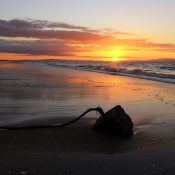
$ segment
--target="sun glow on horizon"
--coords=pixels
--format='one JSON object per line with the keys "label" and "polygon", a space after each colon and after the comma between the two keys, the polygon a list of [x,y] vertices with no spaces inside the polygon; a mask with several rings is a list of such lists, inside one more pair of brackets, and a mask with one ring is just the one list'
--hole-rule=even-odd
{"label": "sun glow on horizon", "polygon": [[119,61],[119,58],[115,57],[113,57],[112,60],[114,62]]}
{"label": "sun glow on horizon", "polygon": [[87,1],[77,0],[73,1],[67,0],[43,0],[42,7],[39,1],[32,0],[27,2],[22,0],[7,0],[2,2],[0,8],[1,13],[0,22],[0,60],[58,60],[103,61],[116,63],[126,61],[149,60],[164,59],[171,59],[175,60],[175,22],[173,22],[175,15],[174,11],[175,7],[175,0],[163,0],[151,1],[147,0],[141,1],[137,0],[137,4],[132,1],[128,0],[121,1],[113,0],[108,1],[104,0],[91,0]]}

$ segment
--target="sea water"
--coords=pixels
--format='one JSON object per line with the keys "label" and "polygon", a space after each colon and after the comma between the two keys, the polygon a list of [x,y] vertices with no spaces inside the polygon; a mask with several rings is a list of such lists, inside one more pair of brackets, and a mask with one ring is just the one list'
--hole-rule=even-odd
{"label": "sea water", "polygon": [[134,77],[147,79],[157,81],[171,83],[175,83],[175,61],[138,61],[132,62],[134,61],[116,62],[102,62],[82,61],[45,61],[45,64],[52,66],[77,69],[84,70],[92,71],[101,72],[108,74],[117,75],[131,76]]}

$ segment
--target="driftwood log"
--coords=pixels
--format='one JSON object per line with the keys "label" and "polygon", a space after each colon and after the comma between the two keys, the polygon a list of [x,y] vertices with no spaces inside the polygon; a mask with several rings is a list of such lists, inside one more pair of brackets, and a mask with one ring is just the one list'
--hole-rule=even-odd
{"label": "driftwood log", "polygon": [[102,109],[100,110],[102,111],[98,110],[98,111],[101,115],[102,116],[98,118],[94,125],[93,129],[101,131],[106,131],[113,132],[113,133],[128,137],[132,135],[133,131],[133,123],[130,117],[129,116],[120,105],[118,105],[116,106],[105,113],[104,113]]}
{"label": "driftwood log", "polygon": [[61,124],[49,125],[44,125],[22,126],[0,126],[0,129],[33,129],[42,128],[59,127],[63,127],[71,124],[77,121],[87,114],[88,113],[92,111],[94,111],[98,112],[101,116],[102,117],[99,117],[93,127],[93,129],[101,131],[112,131],[112,133],[119,134],[125,136],[131,136],[133,132],[133,123],[131,119],[128,114],[126,114],[123,108],[119,105],[118,105],[113,108],[105,113],[104,113],[102,108],[100,107],[94,108],[90,108],[84,112],[79,116],[76,118],[72,120]]}

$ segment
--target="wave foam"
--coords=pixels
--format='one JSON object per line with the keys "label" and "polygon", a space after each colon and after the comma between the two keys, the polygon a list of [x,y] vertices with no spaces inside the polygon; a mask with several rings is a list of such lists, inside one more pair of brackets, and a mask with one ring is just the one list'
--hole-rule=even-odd
{"label": "wave foam", "polygon": [[52,66],[67,68],[77,69],[81,70],[92,71],[115,75],[119,75],[130,76],[139,78],[164,82],[171,83],[175,83],[175,62],[170,62],[172,63],[166,62],[126,62],[115,64],[104,62],[84,62],[76,61],[78,62],[72,61],[48,61],[50,62],[45,62],[45,64]]}

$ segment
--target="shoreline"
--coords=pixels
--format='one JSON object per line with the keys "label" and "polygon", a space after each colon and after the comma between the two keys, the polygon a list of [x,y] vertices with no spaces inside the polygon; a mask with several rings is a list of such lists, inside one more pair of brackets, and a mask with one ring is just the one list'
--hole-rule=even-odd
{"label": "shoreline", "polygon": [[[152,77],[144,75],[138,75],[126,73],[114,72],[110,72],[99,70],[82,68],[76,67],[77,68],[61,66],[46,64],[45,65],[43,64],[42,66],[46,66],[55,67],[59,69],[60,68],[74,70],[81,71],[85,71],[99,73],[104,73],[105,75],[120,76],[135,78],[140,79],[151,81],[160,82],[162,83],[175,84],[175,81],[172,79],[165,78],[163,79],[160,77]],[[69,60],[14,60],[16,61],[12,60],[3,60],[1,61],[16,63],[14,62],[19,63],[28,63],[32,62],[36,63],[40,62],[40,63],[47,61],[58,61],[69,62]],[[104,61],[104,62],[108,63],[112,63],[110,62]],[[174,63],[174,60],[171,61]],[[170,61],[168,60],[167,60],[168,62]],[[89,61],[84,61],[87,62]],[[101,61],[96,61],[99,62]],[[124,61],[127,62],[129,61]],[[72,62],[71,60],[70,62]],[[132,60],[131,62],[133,62]]]}

